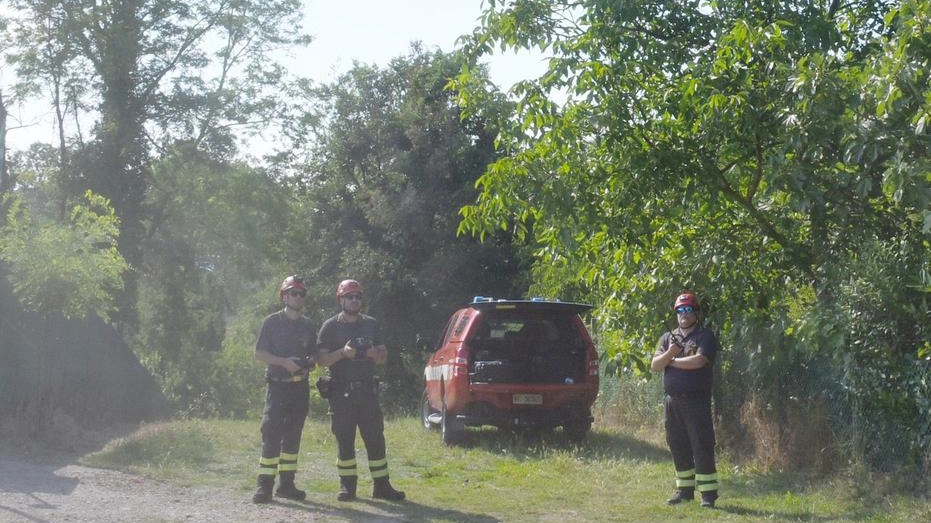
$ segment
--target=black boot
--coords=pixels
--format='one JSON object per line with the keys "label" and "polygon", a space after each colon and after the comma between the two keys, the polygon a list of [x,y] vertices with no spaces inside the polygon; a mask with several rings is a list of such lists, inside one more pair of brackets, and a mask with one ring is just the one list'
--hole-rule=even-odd
{"label": "black boot", "polygon": [[279,475],[279,485],[275,492],[276,496],[299,501],[303,501],[306,497],[305,491],[296,488],[294,482],[295,472],[281,472]]}
{"label": "black boot", "polygon": [[388,477],[374,478],[373,497],[379,499],[383,499],[393,501],[400,501],[405,499],[405,493],[402,491],[395,490],[391,485]]}
{"label": "black boot", "polygon": [[690,501],[694,500],[694,488],[680,488],[667,500],[667,504],[672,505],[678,504],[684,501]]}
{"label": "black boot", "polygon": [[272,490],[274,483],[274,476],[270,475],[258,475],[257,480],[257,487],[252,499],[254,503],[260,504],[269,503],[272,499]]}
{"label": "black boot", "polygon": [[340,476],[340,487],[337,498],[340,501],[351,501],[356,499],[357,476]]}
{"label": "black boot", "polygon": [[701,495],[701,501],[700,506],[706,508],[714,508],[715,502],[718,497],[717,491],[711,491],[707,492],[703,492]]}

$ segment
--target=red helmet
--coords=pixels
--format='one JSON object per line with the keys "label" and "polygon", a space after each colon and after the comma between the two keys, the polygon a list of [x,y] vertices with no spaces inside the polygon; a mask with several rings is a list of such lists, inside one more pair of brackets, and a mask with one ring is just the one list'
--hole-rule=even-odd
{"label": "red helmet", "polygon": [[676,298],[674,303],[673,310],[681,306],[692,306],[696,311],[700,310],[700,306],[699,301],[693,293],[689,292],[684,292]]}
{"label": "red helmet", "polygon": [[351,279],[347,279],[340,282],[337,288],[336,294],[337,298],[341,298],[347,294],[353,293],[357,293],[361,294],[363,292],[360,284],[358,281]]}
{"label": "red helmet", "polygon": [[306,292],[306,287],[305,287],[303,278],[293,275],[285,278],[282,282],[279,289],[279,298],[283,299],[285,293],[290,290],[295,288]]}

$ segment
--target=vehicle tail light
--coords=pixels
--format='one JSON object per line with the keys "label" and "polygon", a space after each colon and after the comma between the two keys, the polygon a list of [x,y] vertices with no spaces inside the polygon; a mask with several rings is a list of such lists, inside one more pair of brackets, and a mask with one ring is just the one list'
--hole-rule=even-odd
{"label": "vehicle tail light", "polygon": [[591,376],[598,376],[599,374],[599,369],[597,360],[590,360],[589,363],[588,375]]}

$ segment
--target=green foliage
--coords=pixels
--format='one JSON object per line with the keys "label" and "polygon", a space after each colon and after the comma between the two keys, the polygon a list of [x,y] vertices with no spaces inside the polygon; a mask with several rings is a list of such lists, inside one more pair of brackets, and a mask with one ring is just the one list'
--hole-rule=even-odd
{"label": "green foliage", "polygon": [[[151,194],[148,204],[160,217],[146,245],[148,274],[141,280],[140,330],[133,347],[146,366],[161,380],[163,391],[179,411],[189,415],[214,415],[241,416],[253,409],[251,392],[262,385],[251,361],[253,339],[243,344],[229,339],[231,331],[227,323],[237,315],[247,315],[250,321],[257,301],[264,305],[273,294],[259,288],[255,281],[265,282],[264,273],[274,271],[277,245],[276,231],[285,229],[290,202],[285,191],[264,173],[240,164],[219,161],[189,146],[179,146],[155,164],[152,175],[160,190]],[[248,336],[254,336],[258,327],[256,322]],[[266,299],[255,297],[260,291]]]}
{"label": "green foliage", "polygon": [[200,374],[190,377],[179,365],[177,376],[197,384],[189,390],[199,392],[199,396],[185,398],[189,406],[185,414],[192,417],[219,416],[239,419],[260,418],[265,399],[264,363],[254,360],[254,346],[262,320],[268,314],[274,311],[280,304],[270,292],[260,291],[240,299],[242,304],[236,314],[228,318],[222,349],[208,354],[193,352],[187,358],[205,361]]}
{"label": "green foliage", "polygon": [[[89,188],[109,198],[120,221],[119,251],[138,270],[125,273],[117,320],[132,331],[137,329],[138,278],[146,272],[144,244],[162,217],[146,205],[152,189],[151,156],[184,143],[218,158],[230,158],[236,153],[234,130],[247,129],[258,131],[276,128],[279,118],[291,109],[283,94],[290,81],[275,55],[276,51],[306,44],[310,38],[302,33],[300,0],[274,0],[225,2],[213,0],[147,0],[110,4],[73,0],[51,3],[38,0],[16,0],[10,3],[11,23],[5,35],[10,44],[2,53],[16,68],[25,90],[49,91],[57,119],[60,153],[57,176],[61,187],[78,194]],[[91,139],[66,135],[65,116],[79,121],[88,116],[95,119]]]}
{"label": "green foliage", "polygon": [[[725,418],[739,428],[740,409],[756,397],[778,406],[797,394],[825,394],[838,399],[851,388],[860,390],[835,420],[843,428],[845,415],[882,412],[861,402],[866,391],[879,386],[859,365],[876,361],[885,375],[906,388],[897,391],[894,412],[875,420],[876,436],[916,411],[928,367],[915,359],[928,337],[928,212],[931,195],[927,118],[929,2],[759,6],[738,2],[554,2],[493,3],[486,8],[482,26],[466,39],[462,51],[476,61],[493,49],[543,48],[553,54],[544,76],[516,87],[517,108],[501,126],[500,145],[505,154],[478,179],[479,199],[462,211],[462,229],[482,237],[496,230],[509,230],[535,248],[541,293],[578,295],[598,304],[597,319],[606,360],[620,372],[640,372],[670,317],[669,300],[684,287],[698,291],[707,323],[720,333],[724,350],[721,359]],[[463,104],[480,97],[467,69],[452,84],[464,90]],[[905,447],[919,449],[927,440],[913,420]],[[872,282],[870,302],[858,298],[863,282]]]}
{"label": "green foliage", "polygon": [[14,291],[25,309],[81,318],[92,312],[106,319],[112,308],[112,293],[121,287],[121,274],[129,268],[117,250],[118,221],[107,199],[87,191],[83,201],[72,208],[65,223],[54,223],[35,215],[26,208],[20,199],[14,197],[5,225],[0,232],[0,257],[9,264],[10,278]]}
{"label": "green foliage", "polygon": [[927,264],[928,250],[914,243],[902,242],[896,244],[876,243],[864,244],[857,259],[841,264],[841,270],[848,274],[836,297],[841,324],[847,326],[845,341],[848,345],[842,348],[844,380],[840,380],[845,389],[840,397],[851,404],[849,424],[850,443],[866,455],[870,463],[886,469],[899,465],[912,466],[917,473],[929,464],[927,452],[931,442],[929,392],[931,381],[931,365],[917,357],[917,349],[931,339],[931,328],[927,322],[916,322],[916,318],[927,318],[931,307],[926,293],[921,292],[909,269],[922,261]]}
{"label": "green foliage", "polygon": [[[359,280],[365,289],[365,311],[379,319],[390,354],[385,380],[392,399],[387,408],[414,409],[421,394],[423,363],[451,311],[475,295],[513,296],[527,287],[519,277],[524,268],[521,255],[505,235],[497,235],[484,245],[472,238],[457,238],[458,209],[475,198],[474,181],[495,157],[493,143],[496,130],[487,116],[464,117],[455,105],[455,94],[445,89],[451,78],[462,70],[457,56],[413,48],[408,56],[396,58],[384,69],[358,65],[331,85],[322,86],[316,94],[324,122],[311,153],[306,155],[311,161],[293,181],[298,196],[290,226],[281,238],[283,258],[311,281],[307,313],[319,323],[337,312],[334,291],[338,282],[348,276]],[[488,113],[503,111],[503,105],[484,107]]]}
{"label": "green foliage", "polygon": [[4,50],[25,85],[37,90],[48,85],[59,110],[80,112],[96,106],[101,118],[96,134],[108,134],[115,130],[106,126],[127,126],[130,120],[150,123],[149,136],[161,146],[187,141],[222,156],[231,152],[232,130],[237,127],[266,127],[286,104],[279,97],[287,85],[285,71],[274,55],[278,50],[303,46],[312,40],[303,33],[301,3],[297,0],[219,2],[215,0],[146,0],[106,7],[80,0],[68,0],[51,4],[40,0],[13,0],[7,36],[10,47]]}
{"label": "green foliage", "polygon": [[63,193],[59,184],[59,167],[57,154],[53,147],[46,144],[34,144],[26,150],[10,153],[9,170],[13,179],[11,191],[31,213],[52,219],[65,217],[69,199]]}

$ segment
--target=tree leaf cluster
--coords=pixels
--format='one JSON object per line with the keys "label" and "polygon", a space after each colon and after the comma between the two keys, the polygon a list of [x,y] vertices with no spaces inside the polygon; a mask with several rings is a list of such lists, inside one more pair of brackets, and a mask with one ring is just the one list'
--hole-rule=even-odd
{"label": "tree leaf cluster", "polygon": [[[929,333],[928,261],[929,135],[925,125],[929,96],[927,77],[928,2],[787,3],[616,1],[494,2],[487,7],[481,26],[463,43],[463,52],[477,60],[494,49],[540,48],[550,53],[549,70],[536,80],[515,86],[516,110],[501,124],[504,155],[480,178],[478,203],[463,209],[463,229],[480,236],[495,230],[510,230],[536,249],[535,284],[552,294],[567,289],[598,303],[598,324],[613,343],[601,347],[617,372],[644,373],[656,340],[671,318],[671,299],[686,287],[699,293],[707,322],[721,333],[725,348],[721,391],[736,397],[721,412],[740,431],[740,408],[758,396],[776,406],[794,394],[825,394],[844,404],[843,412],[861,413],[876,404],[866,391],[885,387],[874,379],[853,391],[858,365],[875,353],[890,374],[899,375],[898,359],[904,357],[920,375],[929,369],[916,359]],[[914,418],[928,415],[918,386],[897,395]],[[923,448],[929,436],[911,423],[909,449]],[[899,418],[875,418],[873,429],[896,426]],[[455,85],[468,91],[474,84],[465,75]],[[880,337],[879,329],[900,335]]]}
{"label": "tree leaf cluster", "polygon": [[65,224],[54,223],[30,211],[21,200],[13,196],[5,224],[0,231],[0,257],[7,265],[15,294],[27,310],[80,318],[92,313],[106,319],[113,309],[112,294],[120,289],[121,275],[129,267],[116,248],[118,221],[112,208],[106,199],[87,191],[83,202],[72,208]]}

